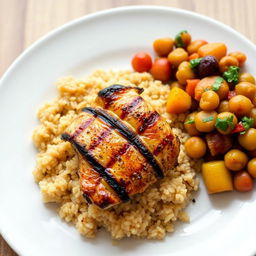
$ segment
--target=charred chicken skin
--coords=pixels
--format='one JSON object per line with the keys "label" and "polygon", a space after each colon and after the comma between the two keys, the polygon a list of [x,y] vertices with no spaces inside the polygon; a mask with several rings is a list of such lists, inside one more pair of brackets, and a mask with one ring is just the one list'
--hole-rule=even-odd
{"label": "charred chicken skin", "polygon": [[113,85],[100,91],[96,100],[97,108],[87,107],[79,114],[62,135],[62,139],[70,142],[76,151],[79,159],[80,166],[79,173],[81,190],[88,203],[93,203],[102,208],[106,208],[122,202],[127,202],[132,195],[143,192],[147,187],[166,175],[176,164],[179,152],[179,140],[173,133],[168,123],[140,95],[143,91],[143,88],[118,85]]}

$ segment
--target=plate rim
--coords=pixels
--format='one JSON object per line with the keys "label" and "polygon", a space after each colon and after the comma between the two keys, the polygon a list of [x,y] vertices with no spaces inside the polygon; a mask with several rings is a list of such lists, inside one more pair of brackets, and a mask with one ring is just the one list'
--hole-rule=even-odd
{"label": "plate rim", "polygon": [[[0,91],[3,89],[5,82],[12,73],[15,68],[22,62],[24,58],[46,42],[52,39],[59,34],[65,32],[65,30],[70,29],[81,23],[93,20],[94,19],[101,18],[106,15],[111,15],[116,13],[134,11],[163,11],[174,12],[183,15],[188,15],[194,18],[198,18],[212,23],[217,26],[221,27],[226,30],[241,38],[244,42],[250,45],[256,52],[256,48],[255,44],[244,35],[233,28],[219,21],[205,15],[192,11],[184,9],[161,5],[130,5],[128,6],[124,6],[109,8],[91,13],[84,15],[80,17],[67,22],[60,26],[48,32],[44,35],[40,37],[17,56],[6,70],[2,76],[0,80]],[[2,222],[0,220],[0,233],[2,237],[11,248],[19,255],[23,255],[24,250],[22,248],[18,248],[8,232],[6,230],[4,231]],[[254,252],[252,250],[252,255]]]}
{"label": "plate rim", "polygon": [[169,11],[184,14],[199,18],[204,19],[216,24],[216,25],[220,26],[226,30],[228,30],[241,38],[252,46],[256,50],[255,44],[244,35],[233,28],[213,18],[207,16],[203,14],[188,10],[184,9],[160,5],[128,5],[130,6],[125,6],[110,8],[90,13],[74,19],[65,23],[58,27],[51,30],[44,35],[40,37],[34,42],[20,53],[13,61],[3,74],[0,80],[0,90],[4,82],[11,72],[22,60],[28,53],[34,50],[42,44],[65,30],[73,27],[80,23],[91,20],[97,18],[101,16],[122,12],[134,10],[138,11],[139,10],[148,10]]}

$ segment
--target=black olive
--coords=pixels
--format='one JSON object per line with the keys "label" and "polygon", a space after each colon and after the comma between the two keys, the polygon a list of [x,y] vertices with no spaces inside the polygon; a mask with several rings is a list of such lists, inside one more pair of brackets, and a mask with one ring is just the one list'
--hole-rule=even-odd
{"label": "black olive", "polygon": [[219,74],[219,65],[217,59],[213,56],[206,56],[204,57],[203,57],[199,64],[197,69],[198,75],[201,78],[203,78],[207,76],[215,75]]}

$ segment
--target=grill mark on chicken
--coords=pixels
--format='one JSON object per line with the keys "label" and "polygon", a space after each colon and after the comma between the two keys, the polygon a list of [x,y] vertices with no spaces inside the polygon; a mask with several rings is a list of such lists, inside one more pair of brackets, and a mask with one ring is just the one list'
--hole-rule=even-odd
{"label": "grill mark on chicken", "polygon": [[120,118],[122,119],[126,118],[128,114],[132,112],[142,101],[143,103],[143,98],[139,96],[134,98],[132,98],[134,99],[122,108],[122,112]]}
{"label": "grill mark on chicken", "polygon": [[74,145],[74,146],[77,150],[83,157],[94,169],[94,170],[98,172],[101,176],[116,193],[123,202],[127,202],[130,199],[126,191],[115,179],[108,171],[108,170],[101,165],[88,150],[81,145],[73,138],[69,135],[66,133],[62,134],[62,140],[67,140]]}
{"label": "grill mark on chicken", "polygon": [[140,95],[144,90],[143,88],[127,86],[116,84],[111,86],[110,86],[102,90],[98,93],[98,96],[103,99],[104,99],[105,108],[107,108],[115,101],[119,98],[119,95],[125,93],[127,89],[129,89],[133,88],[137,90]]}
{"label": "grill mark on chicken", "polygon": [[172,135],[174,134],[170,134],[168,135],[159,143],[155,149],[154,148],[153,154],[156,156],[164,149],[166,145],[173,141],[174,136]]}
{"label": "grill mark on chicken", "polygon": [[82,194],[84,198],[87,202],[88,204],[92,204],[92,202],[89,196],[84,192],[83,194]]}
{"label": "grill mark on chicken", "polygon": [[86,120],[83,122],[82,123],[74,132],[71,136],[73,138],[75,138],[85,129],[94,121],[94,118],[89,118],[91,119]]}
{"label": "grill mark on chicken", "polygon": [[113,166],[120,157],[127,152],[128,149],[130,148],[131,144],[127,143],[125,144],[119,149],[117,153],[112,156],[111,157],[110,161],[107,164],[107,168],[109,168],[113,167]]}
{"label": "grill mark on chicken", "polygon": [[151,127],[156,123],[160,116],[155,110],[154,112],[151,112],[148,117],[147,115],[146,118],[144,115],[140,116],[139,120],[143,123],[141,125],[138,129],[138,133],[141,134],[147,129]]}
{"label": "grill mark on chicken", "polygon": [[116,118],[111,116],[107,112],[102,109],[97,109],[89,107],[85,107],[82,111],[93,114],[96,117],[98,117],[115,129],[131,144],[136,147],[139,152],[144,156],[155,171],[158,178],[163,178],[164,176],[163,172],[161,168],[151,152],[148,149],[137,135],[126,126],[123,122]]}
{"label": "grill mark on chicken", "polygon": [[88,149],[88,151],[91,151],[95,149],[102,141],[103,140],[110,134],[112,129],[105,129],[107,130],[103,130],[103,131],[99,136],[95,138],[89,146]]}

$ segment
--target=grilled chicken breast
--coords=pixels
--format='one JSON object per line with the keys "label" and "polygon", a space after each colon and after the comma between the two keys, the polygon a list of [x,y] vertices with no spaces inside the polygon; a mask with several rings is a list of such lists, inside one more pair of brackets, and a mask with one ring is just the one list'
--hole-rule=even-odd
{"label": "grilled chicken breast", "polygon": [[113,85],[100,91],[96,100],[97,107],[93,108],[89,107],[85,108],[62,135],[62,139],[69,141],[72,144],[78,155],[80,164],[79,174],[80,178],[80,185],[84,196],[88,203],[93,203],[102,208],[106,208],[122,202],[127,202],[132,195],[143,192],[149,185],[155,182],[159,178],[163,178],[167,173],[176,163],[179,152],[179,139],[173,134],[170,125],[139,95],[143,92],[142,88],[119,85]]}

